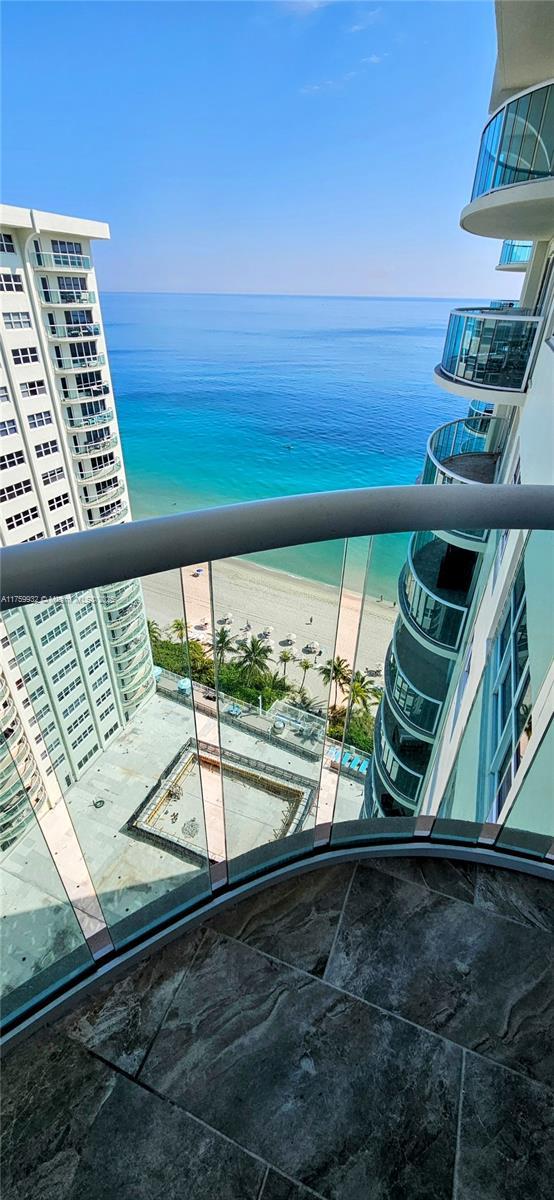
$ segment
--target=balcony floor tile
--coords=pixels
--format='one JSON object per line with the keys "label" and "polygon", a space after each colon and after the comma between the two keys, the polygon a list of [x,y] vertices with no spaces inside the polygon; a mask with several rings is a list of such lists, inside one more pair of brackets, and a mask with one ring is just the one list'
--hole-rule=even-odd
{"label": "balcony floor tile", "polygon": [[411,883],[415,883],[452,898],[473,903],[475,883],[475,866],[470,863],[457,862],[453,860],[426,858],[391,857],[373,861],[360,869],[371,869],[380,871]]}
{"label": "balcony floor tile", "polygon": [[3,1200],[86,1200],[177,1200],[186,1195],[187,1200],[257,1200],[266,1167],[180,1110],[119,1074],[60,1034],[49,1039],[35,1039],[12,1056],[4,1066],[3,1137]]}
{"label": "balcony floor tile", "polygon": [[325,969],[354,867],[350,864],[325,870],[319,869],[258,893],[223,912],[211,925],[215,930],[234,937],[291,965],[322,977]]}
{"label": "balcony floor tile", "polygon": [[469,1054],[465,1063],[463,1095],[458,1156],[456,1200],[543,1200],[549,1200],[552,1195],[552,1164],[554,1160],[554,1094],[540,1085]]}
{"label": "balcony floor tile", "polygon": [[481,908],[526,925],[539,928],[554,934],[554,887],[550,881],[531,876],[491,867],[484,869],[478,868],[475,893],[475,904]]}
{"label": "balcony floor tile", "polygon": [[410,1195],[410,1200],[451,1200],[461,1062],[460,1049],[341,993],[307,974],[274,961],[243,944],[208,932],[155,1040],[139,1079],[300,1183],[333,1200],[383,1200]]}
{"label": "balcony floor tile", "polygon": [[554,1076],[554,940],[545,932],[519,925],[401,879],[370,869],[358,869],[346,904],[341,926],[325,975],[331,983],[490,1058],[545,1082]]}

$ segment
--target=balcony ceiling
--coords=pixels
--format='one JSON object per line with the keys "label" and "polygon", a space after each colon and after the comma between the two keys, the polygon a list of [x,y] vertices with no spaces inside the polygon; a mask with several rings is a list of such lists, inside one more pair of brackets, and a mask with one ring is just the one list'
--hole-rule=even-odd
{"label": "balcony ceiling", "polygon": [[490,102],[490,113],[495,110],[514,94],[551,78],[554,74],[554,4],[540,0],[496,0],[497,60]]}

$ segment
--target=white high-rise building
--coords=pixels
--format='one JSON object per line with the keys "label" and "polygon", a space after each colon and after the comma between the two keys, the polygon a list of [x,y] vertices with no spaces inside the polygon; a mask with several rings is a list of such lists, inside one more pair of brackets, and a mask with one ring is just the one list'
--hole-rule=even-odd
{"label": "white high-rise building", "polygon": [[[130,520],[129,499],[91,248],[92,239],[110,237],[107,224],[11,206],[2,206],[0,242],[0,543],[7,546]],[[10,845],[33,817],[27,796],[35,807],[71,784],[155,690],[141,585],[134,581],[64,600],[18,608],[16,600],[0,625],[0,846]]]}

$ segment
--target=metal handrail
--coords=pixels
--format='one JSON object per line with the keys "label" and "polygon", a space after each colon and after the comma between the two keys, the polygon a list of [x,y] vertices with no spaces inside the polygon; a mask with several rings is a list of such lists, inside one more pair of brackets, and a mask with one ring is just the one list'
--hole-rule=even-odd
{"label": "metal handrail", "polygon": [[554,485],[475,485],[471,487],[434,488],[415,485],[344,490],[292,496],[216,507],[168,517],[152,518],[4,548],[1,552],[2,586],[1,608],[33,602],[38,594],[45,597],[82,591],[168,570],[264,550],[323,541],[398,532],[425,531],[437,528],[554,529]]}

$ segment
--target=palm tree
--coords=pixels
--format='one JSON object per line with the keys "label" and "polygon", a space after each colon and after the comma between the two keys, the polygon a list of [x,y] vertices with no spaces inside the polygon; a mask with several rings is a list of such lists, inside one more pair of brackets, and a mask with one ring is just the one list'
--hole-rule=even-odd
{"label": "palm tree", "polygon": [[334,685],[334,698],[333,707],[337,709],[338,691],[339,687],[344,692],[351,682],[351,669],[347,661],[343,658],[336,656],[333,660],[329,660],[322,666],[318,670],[325,684],[329,686],[333,681]]}
{"label": "palm tree", "polygon": [[312,663],[308,658],[304,658],[299,661],[299,666],[303,673],[301,682],[300,686],[303,690],[305,683],[306,675],[309,670],[312,669]]}
{"label": "palm tree", "polygon": [[250,640],[242,649],[237,659],[237,665],[244,676],[245,683],[249,684],[259,680],[267,670],[267,664],[271,657],[271,648],[258,638],[253,635]]}
{"label": "palm tree", "polygon": [[380,694],[366,675],[359,671],[356,671],[352,679],[351,688],[351,704],[353,708],[358,707],[368,712],[372,702],[376,703],[380,698]]}
{"label": "palm tree", "polygon": [[182,648],[187,634],[186,622],[180,618],[175,618],[170,627],[170,633],[174,635]]}
{"label": "palm tree", "polygon": [[233,635],[227,628],[221,626],[217,631],[214,639],[211,644],[212,651],[216,659],[218,667],[224,664],[226,655],[234,652],[236,648]]}
{"label": "palm tree", "polygon": [[279,654],[279,660],[283,665],[283,679],[286,675],[287,665],[293,660],[293,656],[291,652],[285,649]]}
{"label": "palm tree", "polygon": [[148,619],[147,624],[148,632],[152,649],[162,641],[160,626],[154,619]]}

